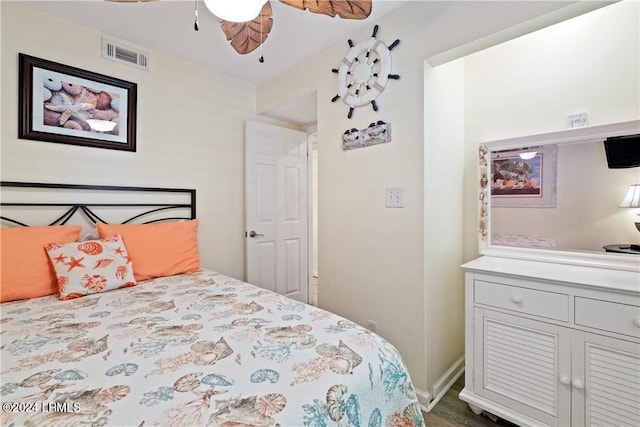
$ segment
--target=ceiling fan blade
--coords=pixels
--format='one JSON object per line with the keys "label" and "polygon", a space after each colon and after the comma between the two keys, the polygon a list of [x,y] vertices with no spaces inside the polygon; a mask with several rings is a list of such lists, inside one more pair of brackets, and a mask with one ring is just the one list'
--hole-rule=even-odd
{"label": "ceiling fan blade", "polygon": [[252,21],[240,23],[221,20],[221,27],[226,36],[227,40],[231,41],[231,46],[240,54],[248,54],[260,46],[266,39],[272,28],[273,23],[272,14],[272,10],[269,2],[266,2],[258,16]]}
{"label": "ceiling fan blade", "polygon": [[303,10],[307,9],[313,13],[322,14],[334,17],[337,15],[344,19],[365,19],[370,15],[372,7],[372,0],[279,0],[285,4]]}

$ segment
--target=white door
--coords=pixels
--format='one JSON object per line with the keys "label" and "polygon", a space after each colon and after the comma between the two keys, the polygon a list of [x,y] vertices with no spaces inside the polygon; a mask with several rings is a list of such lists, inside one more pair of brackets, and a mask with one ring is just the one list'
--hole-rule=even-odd
{"label": "white door", "polygon": [[640,418],[640,359],[638,343],[579,331],[573,331],[573,339],[575,352],[573,361],[572,392],[573,409],[572,424],[578,426],[628,426],[637,425]]}
{"label": "white door", "polygon": [[245,126],[246,228],[247,274],[248,282],[303,302],[308,302],[309,280],[307,139],[306,133],[262,123],[247,121]]}
{"label": "white door", "polygon": [[474,370],[474,389],[479,395],[532,418],[540,421],[539,425],[560,426],[567,426],[571,424],[571,391],[561,383],[563,376],[571,378],[571,329],[552,324],[475,307],[474,341],[474,365],[481,368]]}

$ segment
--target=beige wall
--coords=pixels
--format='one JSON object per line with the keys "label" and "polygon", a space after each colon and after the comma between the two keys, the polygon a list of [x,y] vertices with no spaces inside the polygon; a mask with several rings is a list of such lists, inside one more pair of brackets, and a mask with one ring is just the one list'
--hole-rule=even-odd
{"label": "beige wall", "polygon": [[[587,112],[590,126],[640,119],[640,2],[624,1],[472,55],[465,58],[465,80],[468,156],[477,149],[478,142],[561,130],[567,127],[567,115]],[[560,248],[601,251],[604,244],[636,242],[638,238],[633,222],[633,210],[618,208],[630,184],[640,182],[639,169],[608,169],[602,142],[588,144],[563,146],[558,151],[557,208],[494,208],[493,231],[514,234],[531,234],[554,239]],[[468,222],[476,224],[472,209],[466,209]],[[468,199],[469,207],[476,204],[477,194]],[[474,248],[469,248],[467,260],[475,256]]]}
{"label": "beige wall", "polygon": [[462,227],[463,209],[462,191],[464,172],[464,143],[465,139],[464,116],[465,87],[460,82],[464,77],[464,60],[458,60],[433,68],[425,64],[424,134],[425,201],[424,224],[425,247],[424,252],[425,284],[425,305],[427,332],[426,346],[427,362],[426,370],[430,385],[443,374],[464,351],[463,342],[456,340],[464,334],[464,291],[462,271],[459,267],[462,263],[462,244],[464,240]]}
{"label": "beige wall", "polygon": [[[150,54],[150,68],[148,72],[130,66],[100,59],[100,50],[102,33],[65,22],[19,3],[2,1],[1,5],[2,43],[2,81],[1,176],[3,180],[141,186],[195,188],[198,196],[197,214],[201,221],[199,236],[202,265],[239,278],[244,277],[244,122],[255,114],[255,87],[250,85],[146,48],[140,48]],[[18,56],[19,52],[131,81],[138,84],[137,128],[137,152],[133,153],[17,139],[18,109]],[[126,46],[139,47],[122,40]]]}
{"label": "beige wall", "polygon": [[[348,107],[341,102],[329,102],[337,92],[336,75],[329,71],[338,65],[349,48],[345,39],[259,87],[257,97],[258,113],[315,90],[318,95],[318,135],[319,259],[320,305],[362,324],[375,319],[380,334],[397,346],[409,368],[414,383],[420,390],[429,390],[440,376],[463,354],[462,295],[463,280],[459,267],[461,260],[462,184],[467,172],[463,158],[443,157],[451,153],[463,153],[463,137],[424,140],[430,133],[425,127],[425,59],[504,29],[515,24],[565,5],[561,3],[536,2],[410,2],[379,20],[378,38],[389,44],[398,37],[402,42],[392,52],[393,72],[401,75],[400,81],[390,81],[386,90],[378,100],[379,110],[376,114],[368,107],[356,109],[352,120],[347,119]],[[392,124],[392,139],[390,143],[344,152],[340,148],[342,132],[353,127],[361,129],[377,119]],[[404,187],[405,207],[401,210],[384,208],[385,188],[389,186]],[[352,34],[353,42],[369,39],[372,27]],[[443,183],[442,187],[425,188],[425,183]],[[448,141],[451,147],[439,145]]]}

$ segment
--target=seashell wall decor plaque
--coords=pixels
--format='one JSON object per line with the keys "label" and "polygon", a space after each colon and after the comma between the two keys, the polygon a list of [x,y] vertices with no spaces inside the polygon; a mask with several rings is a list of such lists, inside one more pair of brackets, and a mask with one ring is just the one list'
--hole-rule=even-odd
{"label": "seashell wall decor plaque", "polygon": [[354,128],[345,130],[342,136],[342,147],[343,151],[359,148],[390,142],[391,140],[391,125],[382,121],[378,121],[370,124],[367,128],[359,130]]}

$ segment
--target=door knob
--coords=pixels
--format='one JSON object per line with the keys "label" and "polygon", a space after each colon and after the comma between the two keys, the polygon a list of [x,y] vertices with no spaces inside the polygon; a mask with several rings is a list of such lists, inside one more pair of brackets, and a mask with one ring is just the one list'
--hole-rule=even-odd
{"label": "door knob", "polygon": [[561,384],[566,385],[571,385],[571,380],[568,376],[564,375],[562,375],[559,380]]}
{"label": "door knob", "polygon": [[251,230],[248,235],[248,236],[252,238],[262,237],[265,235],[257,233],[253,230]]}

